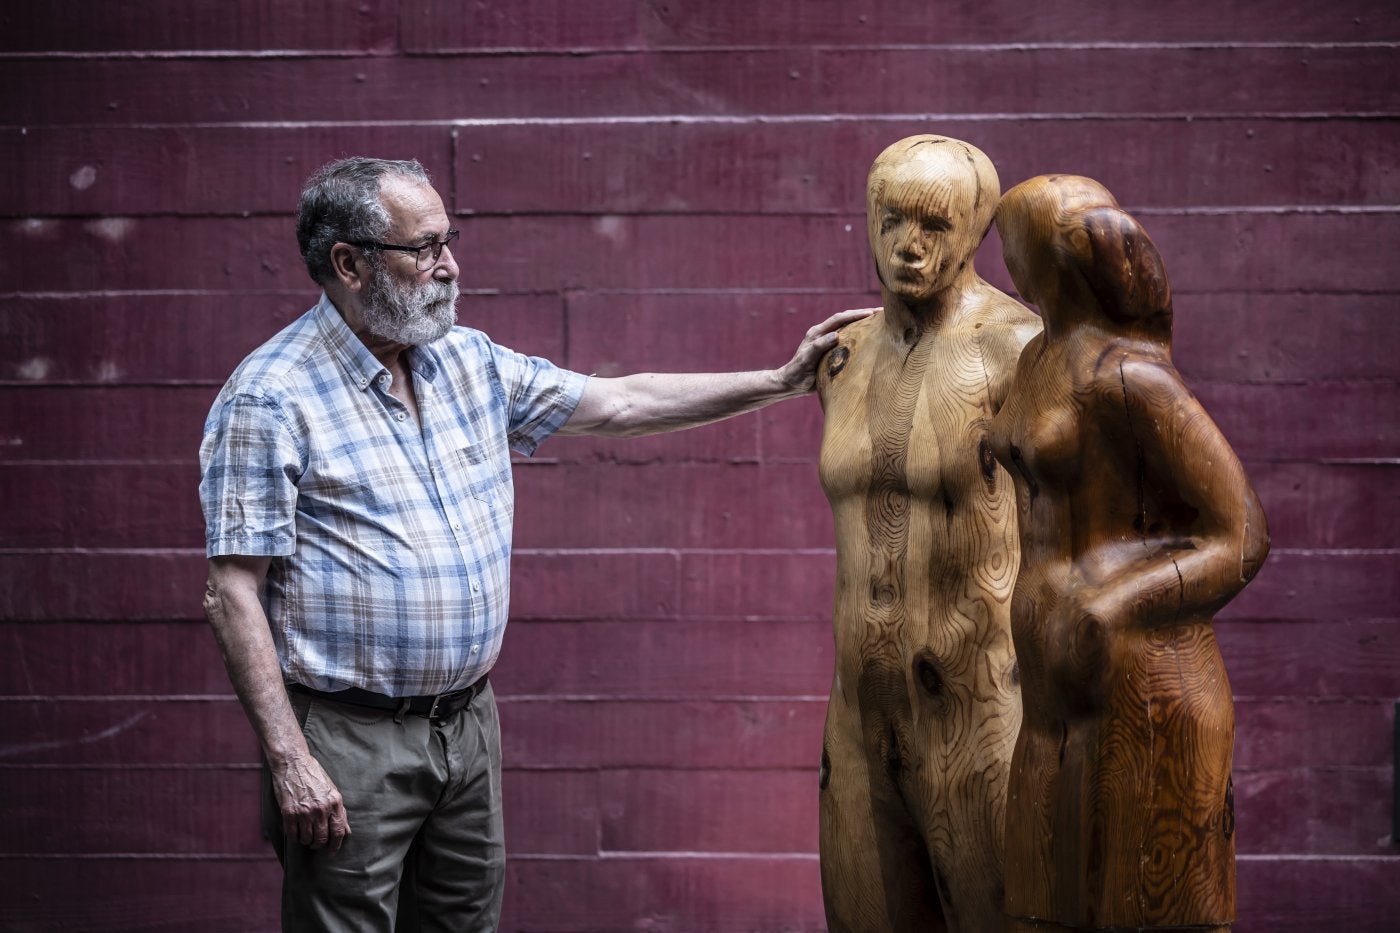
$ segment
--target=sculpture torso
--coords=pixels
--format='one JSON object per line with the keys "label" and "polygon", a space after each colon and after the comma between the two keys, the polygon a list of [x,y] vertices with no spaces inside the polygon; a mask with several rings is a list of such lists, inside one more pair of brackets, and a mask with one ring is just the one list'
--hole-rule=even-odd
{"label": "sculpture torso", "polygon": [[[1008,384],[1016,353],[1039,322],[1024,308],[980,281],[958,306],[925,327],[900,330],[887,312],[849,327],[819,370],[818,388],[826,417],[819,471],[837,526],[837,579],[834,606],[836,665],[824,747],[823,868],[829,904],[848,883],[847,903],[861,900],[856,887],[871,884],[869,929],[900,929],[898,909],[911,928],[919,928],[921,899],[943,913],[952,930],[999,929],[1001,914],[1001,828],[1006,772],[1021,715],[1008,615],[1018,555],[1012,483],[992,455],[986,432]],[[933,883],[920,891],[920,867]],[[855,825],[856,812],[872,825]]]}
{"label": "sculpture torso", "polygon": [[993,450],[1016,480],[1022,551],[1011,622],[1021,669],[1025,716],[1013,763],[1006,822],[1007,911],[1014,918],[1046,920],[1076,928],[1217,925],[1233,920],[1233,818],[1230,782],[1233,717],[1229,685],[1210,623],[1214,606],[1234,593],[1198,600],[1197,544],[1213,532],[1191,485],[1183,480],[1178,443],[1214,427],[1179,378],[1164,347],[1080,325],[1053,342],[1044,334],[1028,344],[1019,364],[1014,390],[991,427]]}

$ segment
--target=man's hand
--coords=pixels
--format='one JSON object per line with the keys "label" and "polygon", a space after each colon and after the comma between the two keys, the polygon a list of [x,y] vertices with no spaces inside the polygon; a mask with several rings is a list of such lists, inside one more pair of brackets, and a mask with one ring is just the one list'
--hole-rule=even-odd
{"label": "man's hand", "polygon": [[336,852],[351,833],[341,794],[316,759],[309,755],[288,761],[284,767],[272,769],[273,789],[280,808],[284,832],[288,839],[313,848]]}
{"label": "man's hand", "polygon": [[777,372],[781,381],[790,388],[804,392],[811,391],[816,383],[817,367],[822,357],[837,345],[839,329],[851,323],[870,316],[880,308],[848,310],[836,313],[807,331],[792,359]]}

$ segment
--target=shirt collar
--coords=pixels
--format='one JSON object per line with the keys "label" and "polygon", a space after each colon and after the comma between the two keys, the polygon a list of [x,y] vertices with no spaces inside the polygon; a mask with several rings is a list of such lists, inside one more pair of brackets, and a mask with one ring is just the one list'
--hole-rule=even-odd
{"label": "shirt collar", "polygon": [[313,311],[318,328],[331,353],[355,385],[363,391],[381,374],[388,371],[350,329],[328,296],[323,292]]}
{"label": "shirt collar", "polygon": [[[330,350],[355,385],[364,390],[387,369],[369,350],[348,326],[326,293],[322,292],[314,311],[316,322]],[[430,345],[413,347],[408,353],[407,366],[427,382],[433,382],[439,370],[437,351]]]}

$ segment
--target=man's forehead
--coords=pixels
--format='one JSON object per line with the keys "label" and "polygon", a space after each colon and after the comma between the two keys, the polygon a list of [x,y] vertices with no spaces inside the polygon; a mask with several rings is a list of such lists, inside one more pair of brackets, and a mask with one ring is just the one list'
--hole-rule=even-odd
{"label": "man's forehead", "polygon": [[421,237],[445,232],[448,222],[443,202],[431,185],[400,177],[390,176],[381,182],[380,199],[390,217],[391,229],[397,234],[407,237]]}

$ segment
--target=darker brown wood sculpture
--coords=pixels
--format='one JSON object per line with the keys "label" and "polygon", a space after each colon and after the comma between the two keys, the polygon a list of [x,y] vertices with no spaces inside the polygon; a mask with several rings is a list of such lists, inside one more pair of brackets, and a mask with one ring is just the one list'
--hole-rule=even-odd
{"label": "darker brown wood sculpture", "polygon": [[986,428],[1007,393],[1020,347],[1040,328],[1035,315],[976,276],[972,257],[990,224],[1001,191],[994,168],[980,150],[954,139],[922,135],[896,142],[877,158],[868,178],[868,233],[882,287],[883,312],[846,328],[819,370],[818,387],[826,419],[819,472],[836,520],[837,567],[834,615],[836,665],[824,736],[820,822],[821,870],[828,923],[833,933],[948,930],[981,933],[1004,928],[1001,838],[1007,774],[1020,716],[1008,617],[1017,558],[1013,484],[991,455]]}
{"label": "darker brown wood sculpture", "polygon": [[1213,616],[1256,574],[1269,548],[1264,515],[1239,460],[1171,364],[1171,294],[1157,249],[1139,225],[1097,181],[1073,176],[1041,176],[1008,191],[997,214],[1007,265],[1022,296],[1040,308],[1046,330],[1021,355],[1012,392],[992,425],[993,453],[1015,478],[1022,550],[1011,617],[1025,713],[1013,760],[1006,815],[1007,910],[1015,930],[1158,928],[1226,929],[1235,916],[1234,833],[1231,781],[1233,714],[1231,692],[1212,628]]}

